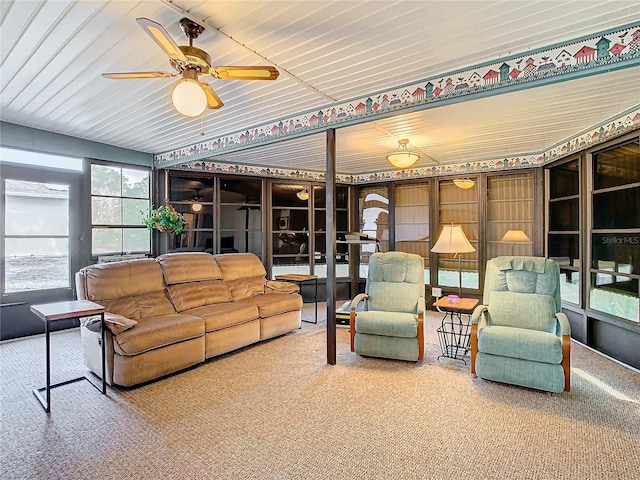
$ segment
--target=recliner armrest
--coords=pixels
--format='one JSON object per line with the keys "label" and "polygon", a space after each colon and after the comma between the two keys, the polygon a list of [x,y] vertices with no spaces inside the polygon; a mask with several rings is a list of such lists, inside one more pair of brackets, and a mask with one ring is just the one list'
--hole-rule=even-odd
{"label": "recliner armrest", "polygon": [[570,337],[571,331],[570,325],[567,316],[563,312],[559,312],[554,315],[558,321],[558,326],[556,329],[556,333],[558,336],[565,335],[569,335]]}
{"label": "recliner armrest", "polygon": [[426,309],[426,304],[425,297],[421,296],[418,300],[417,314],[420,315],[424,316]]}
{"label": "recliner armrest", "polygon": [[478,324],[481,319],[483,324],[480,326],[483,327],[486,322],[486,317],[485,319],[484,314],[488,312],[488,306],[484,305],[478,305],[474,310],[471,317],[471,324]]}
{"label": "recliner armrest", "polygon": [[359,294],[352,300],[350,308],[351,312],[356,312],[356,310],[358,303],[369,298],[368,295],[363,293],[364,294]]}

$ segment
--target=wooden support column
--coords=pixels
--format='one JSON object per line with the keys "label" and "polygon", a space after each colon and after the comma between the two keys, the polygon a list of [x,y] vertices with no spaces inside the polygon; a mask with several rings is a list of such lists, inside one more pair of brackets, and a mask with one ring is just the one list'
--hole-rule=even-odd
{"label": "wooden support column", "polygon": [[336,306],[335,294],[336,290],[336,218],[335,207],[336,185],[336,134],[335,129],[329,129],[326,133],[326,261],[327,267],[326,290],[327,338],[327,363],[331,365],[336,365],[336,318],[335,314]]}

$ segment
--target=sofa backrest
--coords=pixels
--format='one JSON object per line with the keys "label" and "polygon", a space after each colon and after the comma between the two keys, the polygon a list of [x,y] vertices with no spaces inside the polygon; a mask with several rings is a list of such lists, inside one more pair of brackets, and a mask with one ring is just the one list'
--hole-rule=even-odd
{"label": "sofa backrest", "polygon": [[128,261],[99,264],[88,266],[80,270],[76,277],[78,299],[87,299],[103,305],[108,312],[115,313],[134,320],[163,314],[176,313],[166,294],[162,271],[159,264],[153,259],[137,259]]}
{"label": "sofa backrest", "polygon": [[207,253],[191,252],[160,255],[156,260],[162,269],[169,296],[176,310],[180,312],[201,306],[227,302],[231,301],[231,295],[227,286],[222,280],[222,272],[213,256]]}
{"label": "sofa backrest", "polygon": [[234,300],[246,298],[265,293],[266,271],[263,264],[257,256],[251,253],[234,253],[230,254],[216,255],[215,258],[221,270],[224,281],[228,287]]}

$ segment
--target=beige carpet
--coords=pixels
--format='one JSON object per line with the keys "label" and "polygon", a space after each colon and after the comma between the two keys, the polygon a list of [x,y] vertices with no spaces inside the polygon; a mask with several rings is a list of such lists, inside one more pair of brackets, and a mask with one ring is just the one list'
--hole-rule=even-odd
{"label": "beige carpet", "polygon": [[[30,391],[44,382],[44,337],[0,343],[1,479],[535,479],[640,479],[640,375],[574,343],[572,392],[554,395],[472,378],[462,361],[438,360],[439,351],[435,331],[441,316],[431,312],[428,319],[425,360],[417,364],[359,357],[348,350],[348,329],[338,328],[338,365],[326,365],[326,333],[323,325],[304,324],[301,330],[242,350],[146,386],[128,390],[109,389],[105,397],[84,381],[52,390],[52,414],[46,415]],[[52,335],[54,383],[81,372],[78,330]],[[308,306],[304,318],[314,315]]]}

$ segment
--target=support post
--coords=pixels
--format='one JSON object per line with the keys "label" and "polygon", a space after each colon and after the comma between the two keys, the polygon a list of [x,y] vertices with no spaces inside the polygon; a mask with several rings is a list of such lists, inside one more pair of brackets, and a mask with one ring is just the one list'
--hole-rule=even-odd
{"label": "support post", "polygon": [[336,365],[336,302],[335,298],[336,284],[336,258],[337,254],[336,241],[335,197],[336,193],[336,133],[335,129],[329,129],[326,133],[326,252],[327,274],[326,282],[327,342],[327,363],[331,365]]}

